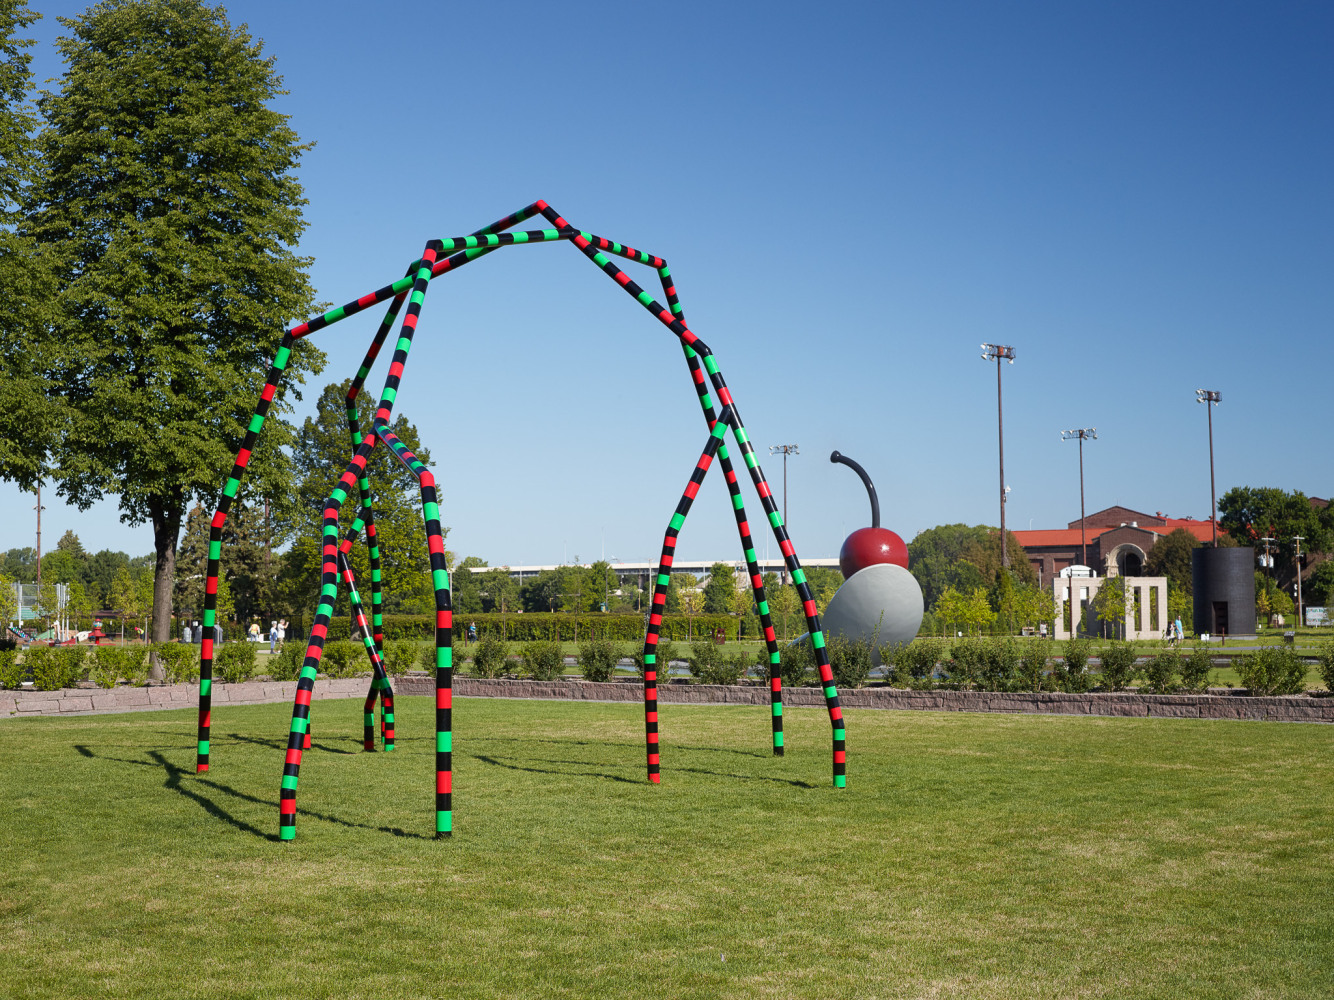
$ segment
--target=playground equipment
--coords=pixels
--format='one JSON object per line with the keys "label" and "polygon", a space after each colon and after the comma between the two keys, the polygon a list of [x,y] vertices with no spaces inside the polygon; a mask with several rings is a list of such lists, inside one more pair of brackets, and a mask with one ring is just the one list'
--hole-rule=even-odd
{"label": "playground equipment", "polygon": [[[402,278],[285,332],[211,524],[203,632],[210,637],[215,620],[221,533],[295,341],[381,302],[390,302],[346,398],[353,453],[326,502],[323,519],[321,596],[298,682],[280,793],[280,839],[295,837],[296,792],[303,751],[309,748],[310,700],[340,582],[348,586],[352,610],[374,674],[365,709],[365,747],[373,750],[373,706],[379,694],[385,749],[391,748],[393,735],[392,692],[382,662],[381,590],[371,487],[366,476],[367,460],[376,444],[383,443],[418,478],[436,607],[436,837],[452,833],[452,609],[435,477],[390,430],[390,419],[430,281],[503,247],[554,242],[570,242],[678,337],[710,433],[666,529],[645,638],[644,704],[648,779],[660,782],[656,661],[655,656],[677,538],[706,473],[716,458],[726,479],[769,656],[773,753],[784,753],[780,656],[737,475],[724,439],[729,432],[749,474],[802,602],[832,728],[834,786],[845,787],[845,727],[814,599],[732,397],[710,348],[686,326],[682,307],[665,259],[574,228],[544,201],[538,201],[467,236],[430,240]],[[401,310],[403,315],[391,361],[369,430],[362,430],[355,400]],[[213,642],[206,637],[201,650],[197,772],[209,769]],[[347,555],[363,531],[370,552],[372,614],[367,619]],[[655,269],[668,305],[662,306],[616,265],[615,256]],[[339,513],[355,492],[361,506],[348,532],[340,540]],[[513,227],[539,214],[554,228],[512,232]]]}

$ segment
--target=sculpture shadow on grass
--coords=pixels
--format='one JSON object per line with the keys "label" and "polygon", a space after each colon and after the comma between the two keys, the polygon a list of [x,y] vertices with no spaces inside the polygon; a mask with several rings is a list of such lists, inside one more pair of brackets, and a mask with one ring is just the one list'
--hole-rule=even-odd
{"label": "sculpture shadow on grass", "polygon": [[[492,766],[533,773],[566,777],[591,777],[631,784],[644,784],[648,782],[598,771],[579,771],[568,768],[582,766],[584,762],[556,759],[502,757],[480,754],[469,754],[475,759]],[[736,779],[762,781],[783,784],[798,788],[811,789],[816,786],[804,781],[760,775],[718,771],[703,768],[675,767],[672,771]],[[532,764],[554,765],[556,767],[539,767]],[[562,765],[566,765],[565,769],[558,769]],[[529,762],[527,766],[519,761]]]}
{"label": "sculpture shadow on grass", "polygon": [[[167,775],[162,787],[193,802],[212,817],[240,831],[270,842],[281,842],[277,834],[264,831],[229,811],[209,796],[186,786],[181,779],[188,778],[194,786],[202,786],[223,796],[269,808],[276,808],[276,799],[255,796],[208,778],[201,777],[172,763],[159,751],[149,751],[150,760],[136,760],[105,756],[97,753],[87,745],[77,744],[73,747],[83,757],[114,763],[162,770]],[[302,816],[353,829],[367,830],[404,838],[426,840],[431,838],[396,827],[372,825],[344,819],[338,816],[313,810],[303,810]]]}

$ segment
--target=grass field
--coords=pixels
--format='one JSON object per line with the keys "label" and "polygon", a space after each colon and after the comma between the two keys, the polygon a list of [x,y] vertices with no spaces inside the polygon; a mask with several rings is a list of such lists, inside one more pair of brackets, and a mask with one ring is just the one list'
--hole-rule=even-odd
{"label": "grass field", "polygon": [[433,718],[427,698],[400,698],[395,753],[361,754],[359,704],[315,702],[314,747],[302,767],[297,841],[278,844],[276,802],[289,705],[229,707],[214,713],[213,771],[194,776],[193,712],[0,721],[0,996],[9,997],[1064,997],[1325,997],[1334,992],[1334,879],[1329,834],[1334,815],[1334,727],[1261,723],[848,711],[849,787],[831,788],[828,720],[820,710],[788,709],[788,756],[771,758],[763,709],[669,706],[663,711],[663,786],[644,782],[641,713],[632,705],[461,699],[456,706],[455,838],[432,840]]}

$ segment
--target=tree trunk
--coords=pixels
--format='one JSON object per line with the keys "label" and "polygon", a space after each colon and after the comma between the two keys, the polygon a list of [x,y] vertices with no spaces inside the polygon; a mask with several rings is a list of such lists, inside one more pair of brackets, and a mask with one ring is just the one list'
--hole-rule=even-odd
{"label": "tree trunk", "polygon": [[[172,604],[176,554],[181,524],[181,502],[177,502],[168,507],[154,503],[149,506],[154,535],[155,557],[151,640],[155,643],[168,641],[171,637]],[[156,679],[163,679],[163,669],[155,663],[149,673]]]}

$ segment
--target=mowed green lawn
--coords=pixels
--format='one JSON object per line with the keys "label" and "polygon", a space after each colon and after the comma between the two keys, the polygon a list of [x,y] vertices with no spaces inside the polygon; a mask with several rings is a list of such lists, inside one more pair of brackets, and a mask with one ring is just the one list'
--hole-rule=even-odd
{"label": "mowed green lawn", "polygon": [[861,997],[1322,997],[1334,994],[1334,726],[849,711],[849,787],[831,787],[828,719],[821,710],[788,709],[788,756],[772,758],[764,708],[665,706],[662,786],[645,782],[641,711],[632,705],[461,699],[456,706],[455,837],[433,840],[433,721],[428,699],[401,698],[394,753],[360,754],[360,706],[352,701],[314,703],[315,747],[302,764],[297,841],[276,841],[278,787],[290,706],[222,707],[214,713],[213,771],[194,776],[193,712],[0,721],[0,997]]}

